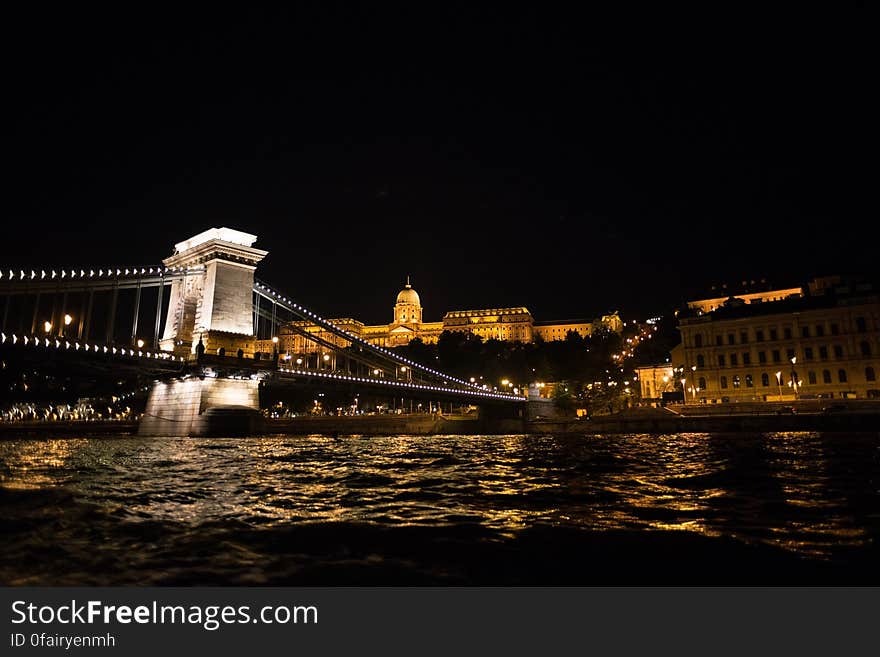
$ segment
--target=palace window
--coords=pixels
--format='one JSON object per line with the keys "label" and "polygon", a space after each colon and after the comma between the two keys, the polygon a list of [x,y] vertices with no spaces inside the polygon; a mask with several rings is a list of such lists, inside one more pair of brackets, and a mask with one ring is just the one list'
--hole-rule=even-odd
{"label": "palace window", "polygon": [[728,344],[731,345],[735,344],[735,336],[733,333],[729,333],[728,336]]}
{"label": "palace window", "polygon": [[697,365],[700,369],[701,368],[705,367],[705,360],[703,355],[702,354],[698,354],[696,359]]}
{"label": "palace window", "polygon": [[847,375],[845,370],[843,369],[839,369],[838,372],[838,379],[840,383],[844,383],[847,382]]}
{"label": "palace window", "polygon": [[791,361],[795,356],[795,351],[793,348],[790,348],[786,349],[786,356],[787,360]]}
{"label": "palace window", "polygon": [[791,327],[785,327],[784,330],[784,338],[788,340],[792,338],[792,331]]}
{"label": "palace window", "polygon": [[766,353],[765,351],[759,351],[758,354],[758,359],[759,363],[765,363],[767,362]]}
{"label": "palace window", "polygon": [[776,349],[772,350],[772,358],[773,362],[777,363],[781,361],[780,350]]}
{"label": "palace window", "polygon": [[834,356],[838,359],[843,358],[843,350],[842,346],[838,345],[834,345],[833,350],[834,348]]}
{"label": "palace window", "polygon": [[820,359],[825,360],[827,360],[828,356],[828,351],[827,346],[823,346],[825,345],[819,347],[819,353]]}
{"label": "palace window", "polygon": [[802,337],[806,338],[810,338],[810,333],[809,326],[803,326],[802,329]]}
{"label": "palace window", "polygon": [[716,335],[716,345],[718,346],[722,346],[723,342],[723,336],[719,334],[720,335]]}
{"label": "palace window", "polygon": [[745,377],[745,379],[746,387],[750,388],[754,387],[752,375],[748,373]]}
{"label": "palace window", "polygon": [[761,382],[763,387],[768,387],[769,385],[769,376],[766,372],[761,374]]}
{"label": "palace window", "polygon": [[703,334],[695,334],[694,337],[694,343],[695,347],[699,348],[703,346],[702,335]]}
{"label": "palace window", "polygon": [[743,356],[743,364],[745,365],[749,365],[750,363],[750,352],[746,352],[742,354]]}
{"label": "palace window", "polygon": [[770,340],[775,342],[778,338],[778,332],[776,328],[771,328],[770,330],[769,328]]}
{"label": "palace window", "polygon": [[830,330],[832,335],[838,335],[839,333],[839,328],[838,324],[834,323],[830,323]]}
{"label": "palace window", "polygon": [[819,324],[815,326],[815,333],[817,337],[823,337],[824,335],[824,326],[820,324]]}
{"label": "palace window", "polygon": [[876,377],[875,370],[870,366],[865,368],[865,377],[866,381],[876,381]]}
{"label": "palace window", "polygon": [[755,333],[756,335],[756,341],[759,342],[763,342],[764,340],[764,334],[763,330],[758,329]]}
{"label": "palace window", "polygon": [[725,367],[725,357],[723,354],[719,354],[718,357],[718,366],[721,367]]}
{"label": "palace window", "polygon": [[813,385],[817,383],[817,379],[816,374],[814,371],[809,371],[808,374],[808,380],[809,384]]}
{"label": "palace window", "polygon": [[804,355],[806,360],[813,360],[813,348],[811,347],[805,347],[804,350]]}
{"label": "palace window", "polygon": [[827,370],[823,370],[823,383],[828,384],[832,383],[832,379],[830,370],[825,369]]}
{"label": "palace window", "polygon": [[858,332],[863,333],[867,331],[866,320],[864,317],[859,317],[855,319],[856,323],[856,328]]}
{"label": "palace window", "polygon": [[866,341],[862,341],[860,344],[861,355],[865,357],[871,357],[871,349],[870,344]]}
{"label": "palace window", "polygon": [[725,390],[728,386],[727,377],[725,376],[721,376],[720,379],[720,387]]}
{"label": "palace window", "polygon": [[748,343],[748,333],[745,331],[741,331],[740,334],[740,344],[744,344]]}
{"label": "palace window", "polygon": [[740,377],[736,374],[733,378],[733,387],[736,388],[740,387]]}
{"label": "palace window", "polygon": [[698,388],[704,390],[706,389],[706,380],[704,377],[700,377],[698,381]]}
{"label": "palace window", "polygon": [[736,367],[738,364],[738,358],[737,354],[730,354],[730,359],[731,367]]}

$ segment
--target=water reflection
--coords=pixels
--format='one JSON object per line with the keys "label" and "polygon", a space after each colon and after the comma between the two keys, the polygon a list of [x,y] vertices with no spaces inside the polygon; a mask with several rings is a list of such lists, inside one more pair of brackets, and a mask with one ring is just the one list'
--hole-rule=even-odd
{"label": "water reflection", "polygon": [[[107,551],[127,551],[125,559],[144,571],[192,573],[195,549],[209,550],[213,569],[221,562],[260,581],[258,563],[282,541],[285,554],[296,548],[305,553],[338,548],[311,542],[296,547],[289,531],[336,526],[429,530],[438,541],[461,535],[492,543],[515,540],[538,527],[593,534],[599,532],[668,533],[778,547],[790,553],[824,559],[877,542],[880,446],[877,434],[836,435],[783,433],[762,435],[644,435],[560,438],[536,436],[336,438],[322,436],[231,439],[136,439],[25,440],[0,442],[0,503],[12,532],[7,557],[46,548],[51,557],[40,567],[57,579],[56,551],[88,571],[96,568],[95,541],[104,541]],[[252,531],[276,532],[271,540],[254,541]],[[416,554],[416,560],[436,557]]]}

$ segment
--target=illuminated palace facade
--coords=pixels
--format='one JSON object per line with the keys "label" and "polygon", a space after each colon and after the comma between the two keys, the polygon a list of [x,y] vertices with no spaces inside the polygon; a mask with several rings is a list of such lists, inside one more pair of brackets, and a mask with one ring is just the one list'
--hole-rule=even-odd
{"label": "illuminated palace facade", "polygon": [[[613,331],[621,332],[623,324],[617,312],[611,313],[594,320],[569,320],[553,322],[536,322],[526,307],[448,311],[439,322],[425,322],[419,295],[408,282],[398,294],[393,310],[393,320],[390,324],[370,326],[351,318],[340,318],[329,320],[337,326],[377,346],[392,347],[408,345],[415,337],[427,344],[436,343],[443,331],[455,331],[471,333],[484,339],[525,342],[563,340],[571,330],[584,337],[590,336],[595,325],[602,325]],[[320,353],[322,349],[319,340],[341,347],[347,347],[349,342],[307,321],[297,321],[279,328],[277,350],[281,353],[302,355]],[[258,349],[268,353],[276,347],[268,340],[258,342]]]}
{"label": "illuminated palace facade", "polygon": [[[684,378],[685,403],[708,403],[787,400],[818,398],[857,399],[880,398],[877,376],[880,369],[880,296],[871,286],[844,283],[837,276],[812,281],[806,289],[781,290],[760,300],[730,297],[721,305],[691,302],[689,316],[679,316],[682,345],[673,350],[672,356],[677,378]],[[703,309],[715,305],[709,312]]]}

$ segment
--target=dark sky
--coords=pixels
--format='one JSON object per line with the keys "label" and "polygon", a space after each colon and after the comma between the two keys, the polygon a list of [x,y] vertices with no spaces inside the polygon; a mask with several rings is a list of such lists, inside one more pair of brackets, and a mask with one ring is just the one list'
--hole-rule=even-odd
{"label": "dark sky", "polygon": [[861,237],[865,220],[878,216],[873,196],[868,200],[868,128],[877,118],[872,99],[876,78],[867,11],[858,7],[827,14],[637,16],[614,16],[533,12],[521,14],[448,10],[447,14],[305,11],[295,14],[123,14],[51,13],[9,17],[5,45],[5,243],[0,266],[152,264],[171,253],[172,244],[214,225],[253,231],[270,254],[257,274],[323,314],[389,322],[394,297],[408,273],[421,295],[427,321],[455,308],[525,305],[540,319],[587,317],[618,307],[626,316],[654,314],[716,282],[765,277],[784,286],[824,272],[876,270],[877,244]]}

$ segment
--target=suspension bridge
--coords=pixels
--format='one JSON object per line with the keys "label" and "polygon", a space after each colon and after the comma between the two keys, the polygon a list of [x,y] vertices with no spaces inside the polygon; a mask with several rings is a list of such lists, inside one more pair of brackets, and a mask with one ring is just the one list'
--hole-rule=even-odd
{"label": "suspension bridge", "polygon": [[[71,367],[102,366],[111,370],[140,372],[155,378],[139,431],[147,435],[195,435],[219,429],[210,424],[227,422],[239,411],[259,411],[259,385],[308,386],[387,395],[391,397],[517,409],[524,405],[525,397],[487,388],[440,371],[372,343],[295,301],[293,297],[254,277],[257,267],[268,252],[254,247],[257,236],[227,228],[213,228],[176,244],[172,255],[153,265],[0,270],[0,348],[69,363]],[[269,349],[281,328],[300,334],[311,349],[296,359]],[[308,326],[321,328],[319,332],[306,330]]]}

